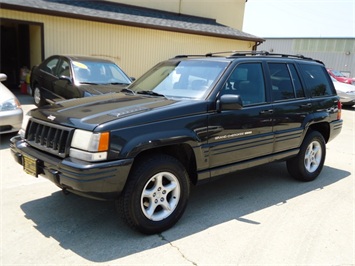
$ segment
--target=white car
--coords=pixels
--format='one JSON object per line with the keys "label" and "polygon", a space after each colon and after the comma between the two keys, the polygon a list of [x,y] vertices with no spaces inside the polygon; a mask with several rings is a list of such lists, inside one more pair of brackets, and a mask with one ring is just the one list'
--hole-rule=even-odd
{"label": "white car", "polygon": [[344,83],[338,81],[332,77],[331,77],[338,95],[340,98],[341,103],[346,106],[351,106],[355,104],[355,86],[353,85],[348,84]]}
{"label": "white car", "polygon": [[7,77],[4,73],[0,73],[0,134],[10,133],[17,132],[20,130],[22,123],[23,115],[23,111],[21,107],[20,103],[13,93],[6,87],[1,82],[6,81]]}

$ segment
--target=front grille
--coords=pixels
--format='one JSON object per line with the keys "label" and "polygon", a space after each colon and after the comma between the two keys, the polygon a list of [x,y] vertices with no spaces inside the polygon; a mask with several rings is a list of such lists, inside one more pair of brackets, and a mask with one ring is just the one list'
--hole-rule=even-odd
{"label": "front grille", "polygon": [[63,158],[67,156],[69,153],[70,144],[74,129],[54,124],[49,123],[39,120],[32,118],[29,122],[26,131],[26,138],[28,143],[32,146],[44,151],[54,154]]}

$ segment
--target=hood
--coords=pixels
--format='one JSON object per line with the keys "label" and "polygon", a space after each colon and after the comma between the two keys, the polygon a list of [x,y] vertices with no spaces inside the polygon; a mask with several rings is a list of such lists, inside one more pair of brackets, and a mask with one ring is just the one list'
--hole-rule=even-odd
{"label": "hood", "polygon": [[121,128],[140,124],[144,124],[173,117],[182,116],[196,112],[206,112],[206,101],[200,101],[186,100],[180,101],[159,97],[154,97],[142,95],[135,95],[119,93],[118,93],[68,100],[56,103],[50,106],[45,106],[31,111],[31,116],[48,122],[88,130],[93,130],[100,125],[116,120],[114,128]]}

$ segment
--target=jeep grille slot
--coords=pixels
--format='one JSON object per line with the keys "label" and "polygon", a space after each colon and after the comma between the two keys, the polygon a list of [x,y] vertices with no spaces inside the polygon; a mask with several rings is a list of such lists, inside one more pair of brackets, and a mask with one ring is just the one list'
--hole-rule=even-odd
{"label": "jeep grille slot", "polygon": [[64,158],[69,154],[70,143],[74,130],[71,128],[61,126],[34,119],[32,118],[29,122],[26,132],[26,137],[27,141],[30,145],[39,149]]}

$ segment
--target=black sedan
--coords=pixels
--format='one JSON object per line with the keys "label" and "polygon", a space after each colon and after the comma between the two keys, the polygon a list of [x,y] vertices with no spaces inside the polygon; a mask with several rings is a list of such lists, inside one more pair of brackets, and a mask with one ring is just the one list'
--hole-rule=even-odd
{"label": "black sedan", "polygon": [[48,58],[39,65],[33,68],[31,74],[31,81],[32,95],[37,106],[42,106],[46,104],[66,99],[78,98],[109,93],[119,92],[125,87],[129,85],[132,81],[114,62],[108,60],[90,57],[78,56],[67,56],[55,55]]}

